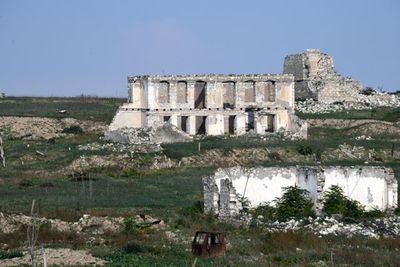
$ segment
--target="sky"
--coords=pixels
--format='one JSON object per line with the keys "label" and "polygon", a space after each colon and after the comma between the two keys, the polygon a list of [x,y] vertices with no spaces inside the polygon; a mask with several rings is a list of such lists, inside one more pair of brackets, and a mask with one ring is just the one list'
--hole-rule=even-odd
{"label": "sky", "polygon": [[0,92],[16,96],[77,96],[81,94],[103,96],[127,96],[127,75],[161,74],[258,73],[282,73],[285,55],[302,52],[308,48],[317,48],[333,57],[335,68],[340,75],[353,77],[364,85],[390,91],[400,90],[400,0],[325,0],[282,0],[278,1],[260,0],[203,0],[199,1],[181,0],[104,1],[100,0],[0,0]]}

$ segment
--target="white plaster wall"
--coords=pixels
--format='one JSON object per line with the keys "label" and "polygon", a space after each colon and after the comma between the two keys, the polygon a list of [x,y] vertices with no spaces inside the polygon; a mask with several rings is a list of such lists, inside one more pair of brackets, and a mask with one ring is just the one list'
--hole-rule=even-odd
{"label": "white plaster wall", "polygon": [[378,177],[379,173],[375,171],[366,171],[365,169],[353,168],[341,169],[335,168],[329,168],[325,170],[325,180],[324,191],[328,190],[331,185],[339,185],[343,190],[345,195],[350,198],[358,201],[368,209],[371,209],[375,207],[382,209],[388,208],[388,190],[387,181],[381,177]]}
{"label": "white plaster wall", "polygon": [[145,115],[144,113],[140,111],[136,111],[119,109],[114,117],[112,122],[109,127],[109,130],[117,130],[117,129],[126,127],[133,128],[140,128],[145,126],[145,121],[144,117]]}
{"label": "white plaster wall", "polygon": [[[228,174],[222,170],[218,171],[216,175],[216,183],[220,191],[220,183],[221,179],[229,179],[229,175],[231,177],[232,183],[235,188],[237,193],[249,199],[251,207],[255,207],[264,202],[271,202],[277,198],[282,196],[284,187],[295,185],[297,181],[295,168],[282,169],[278,168],[258,168],[248,174],[239,167],[235,167],[231,171],[233,175]],[[247,181],[247,187],[245,186]]]}
{"label": "white plaster wall", "polygon": [[327,191],[331,185],[338,185],[344,190],[344,194],[351,199],[359,201],[367,210],[373,208],[385,209],[397,206],[397,182],[389,169],[378,167],[327,167],[322,169],[311,167],[289,167],[285,168],[271,167],[263,167],[248,169],[247,170],[240,167],[225,169],[219,169],[215,174],[215,182],[220,191],[220,184],[222,179],[230,179],[237,193],[249,199],[251,207],[255,207],[264,202],[271,202],[277,198],[282,196],[284,187],[297,185],[301,188],[308,190],[315,206],[318,196],[318,179],[317,174],[320,173],[325,180],[323,192]]}
{"label": "white plaster wall", "polygon": [[206,129],[207,135],[223,135],[224,133],[224,116],[220,114],[214,114],[216,115],[211,115],[207,117],[206,125]]}

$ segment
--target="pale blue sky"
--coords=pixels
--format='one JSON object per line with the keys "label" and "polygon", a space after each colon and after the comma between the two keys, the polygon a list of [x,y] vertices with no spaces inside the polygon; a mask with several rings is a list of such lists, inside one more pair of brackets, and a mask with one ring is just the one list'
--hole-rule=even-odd
{"label": "pale blue sky", "polygon": [[400,90],[400,1],[392,0],[371,1],[367,0],[346,0],[324,1],[320,0],[246,1],[202,1],[177,0],[161,1],[129,1],[71,0],[67,1],[47,0],[28,1],[16,0],[0,0],[0,90],[10,95],[75,96],[83,93],[104,96],[126,96],[127,75],[136,74],[246,73],[281,73],[285,55],[302,51],[308,48],[318,48],[333,56],[336,70],[345,76],[351,76],[366,86],[381,87],[389,91]]}

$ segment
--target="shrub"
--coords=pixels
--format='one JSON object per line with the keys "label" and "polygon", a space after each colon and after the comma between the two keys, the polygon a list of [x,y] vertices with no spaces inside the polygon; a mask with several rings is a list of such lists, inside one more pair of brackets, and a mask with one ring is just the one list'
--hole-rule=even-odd
{"label": "shrub", "polygon": [[270,222],[276,220],[276,214],[275,216],[276,210],[276,208],[272,206],[269,202],[265,202],[267,203],[263,203],[257,207],[251,210],[251,212],[250,212],[253,216],[255,218],[263,222]]}
{"label": "shrub", "polygon": [[396,207],[394,210],[394,214],[396,215],[400,215],[400,207]]}
{"label": "shrub", "polygon": [[72,125],[72,126],[64,128],[62,132],[62,133],[73,134],[82,134],[84,132],[82,128],[78,125]]}
{"label": "shrub", "polygon": [[346,204],[347,198],[343,195],[343,190],[340,186],[336,185],[332,185],[329,189],[330,190],[326,193],[324,202],[323,207],[323,212],[327,214],[327,215],[338,214],[343,214],[346,208]]}
{"label": "shrub", "polygon": [[332,185],[329,189],[325,196],[323,210],[327,215],[338,214],[342,214],[344,217],[358,219],[362,217],[364,213],[364,209],[362,205],[358,201],[350,199],[343,194],[343,190],[340,186],[336,185]]}
{"label": "shrub", "polygon": [[11,250],[9,251],[0,251],[0,260],[7,259],[15,258],[18,257],[22,257],[23,255],[23,253],[21,251],[17,250]]}
{"label": "shrub", "polygon": [[302,155],[312,155],[313,153],[312,148],[308,145],[303,145],[305,144],[298,146],[296,149],[297,152]]}
{"label": "shrub", "polygon": [[367,87],[365,88],[360,92],[364,95],[368,95],[366,96],[372,95],[376,93],[376,90],[371,87]]}
{"label": "shrub", "polygon": [[268,155],[271,160],[281,161],[280,160],[282,159],[279,153],[277,152],[270,152]]}
{"label": "shrub", "polygon": [[281,198],[277,198],[275,201],[277,205],[276,212],[277,219],[280,221],[285,221],[292,218],[299,219],[311,216],[315,216],[313,208],[313,203],[309,195],[309,192],[296,186],[291,186],[283,188],[284,192],[283,196]]}
{"label": "shrub", "polygon": [[371,219],[380,218],[385,216],[385,212],[380,210],[381,209],[375,208],[374,209],[364,212],[363,217],[367,219]]}

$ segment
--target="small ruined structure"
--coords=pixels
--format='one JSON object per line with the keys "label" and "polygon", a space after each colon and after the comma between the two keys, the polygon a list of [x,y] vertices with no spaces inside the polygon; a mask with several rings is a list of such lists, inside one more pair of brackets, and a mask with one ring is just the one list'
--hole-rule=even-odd
{"label": "small ruined structure", "polygon": [[226,251],[226,239],[225,241],[226,234],[221,232],[211,232],[199,231],[196,232],[192,242],[192,254],[195,256],[205,257],[207,258],[224,256]]}
{"label": "small ruined structure", "polygon": [[211,74],[205,75],[169,76],[161,75],[128,76],[128,102],[120,107],[108,131],[113,131],[124,128],[138,128],[155,127],[167,123],[192,136],[197,135],[242,135],[250,131],[260,134],[282,131],[291,133],[300,137],[306,137],[307,131],[306,125],[301,122],[294,114],[294,80],[292,75],[280,74],[222,75]]}
{"label": "small ruined structure", "polygon": [[271,202],[277,198],[282,196],[284,187],[296,185],[309,191],[317,212],[321,212],[322,208],[324,193],[333,185],[338,185],[343,189],[346,196],[354,200],[358,201],[368,209],[377,208],[383,210],[389,208],[395,208],[397,205],[397,192],[398,186],[392,169],[383,167],[361,166],[344,167],[340,166],[318,167],[304,166],[302,167],[265,167],[249,168],[237,167],[222,169],[218,169],[213,176],[203,178],[204,190],[204,208],[205,212],[213,212],[217,214],[221,217],[230,217],[238,214],[242,208],[241,201],[244,197],[249,201],[251,206],[255,207],[265,202]]}
{"label": "small ruined structure", "polygon": [[295,95],[296,99],[307,99],[311,98],[320,102],[327,103],[331,103],[339,101],[353,101],[355,102],[360,100],[360,93],[363,89],[363,86],[358,82],[348,77],[343,77],[337,73],[334,69],[332,57],[324,53],[322,53],[317,49],[307,49],[306,52],[286,56],[284,62],[284,69],[283,73],[288,74],[293,74],[295,78]]}

